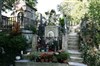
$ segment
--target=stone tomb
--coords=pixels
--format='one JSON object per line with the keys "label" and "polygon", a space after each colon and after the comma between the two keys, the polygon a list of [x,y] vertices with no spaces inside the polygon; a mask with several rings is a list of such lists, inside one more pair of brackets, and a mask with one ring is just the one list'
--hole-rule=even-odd
{"label": "stone tomb", "polygon": [[46,26],[45,29],[45,37],[58,37],[59,36],[58,27],[59,26]]}
{"label": "stone tomb", "polygon": [[50,50],[51,51],[55,51],[59,50],[59,27],[57,26],[46,26],[45,29],[45,43],[47,44],[48,52]]}

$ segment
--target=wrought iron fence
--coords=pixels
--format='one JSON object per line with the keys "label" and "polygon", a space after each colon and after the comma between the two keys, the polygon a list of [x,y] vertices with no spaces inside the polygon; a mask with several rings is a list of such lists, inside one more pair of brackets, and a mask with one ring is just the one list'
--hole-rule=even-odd
{"label": "wrought iron fence", "polygon": [[0,30],[6,30],[11,29],[15,21],[16,22],[20,22],[20,28],[24,29],[31,25],[32,26],[34,26],[36,23],[36,21],[32,19],[25,17],[23,17],[23,21],[17,19],[19,18],[15,17],[10,17],[2,16],[2,22],[0,28]]}

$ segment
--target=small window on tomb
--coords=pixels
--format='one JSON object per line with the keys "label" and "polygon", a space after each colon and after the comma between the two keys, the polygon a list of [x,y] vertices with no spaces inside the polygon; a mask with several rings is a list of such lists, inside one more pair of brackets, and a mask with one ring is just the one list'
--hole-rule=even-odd
{"label": "small window on tomb", "polygon": [[19,22],[23,22],[24,15],[23,12],[19,12],[17,16],[17,21]]}

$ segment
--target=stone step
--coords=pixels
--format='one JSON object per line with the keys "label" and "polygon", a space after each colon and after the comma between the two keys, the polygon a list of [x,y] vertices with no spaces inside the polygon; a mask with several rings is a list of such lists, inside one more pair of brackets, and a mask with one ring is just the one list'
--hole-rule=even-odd
{"label": "stone step", "polygon": [[80,39],[75,38],[77,39],[73,39],[71,38],[69,39],[68,37],[68,41],[72,41],[75,42],[76,40],[76,42]]}
{"label": "stone step", "polygon": [[70,33],[67,35],[76,36],[77,35],[78,37],[78,34],[76,33]]}
{"label": "stone step", "polygon": [[70,33],[67,35],[79,35],[76,33]]}
{"label": "stone step", "polygon": [[78,49],[78,45],[68,44],[68,48]]}
{"label": "stone step", "polygon": [[73,43],[71,42],[75,43],[73,42],[79,43],[79,41],[77,40],[68,40],[69,43]]}
{"label": "stone step", "polygon": [[83,62],[83,58],[79,57],[77,57],[71,56],[70,59],[71,62],[79,62],[79,63]]}
{"label": "stone step", "polygon": [[72,62],[68,62],[69,64],[69,66],[88,66],[82,63]]}
{"label": "stone step", "polygon": [[68,46],[78,46],[78,43],[68,43]]}
{"label": "stone step", "polygon": [[78,50],[79,49],[78,44],[68,44],[68,49],[71,50]]}
{"label": "stone step", "polygon": [[78,46],[74,47],[75,46],[68,46],[68,49],[71,50],[78,50],[79,49]]}
{"label": "stone step", "polygon": [[77,35],[72,34],[68,34],[68,36],[74,36],[78,37],[80,35],[76,34]]}
{"label": "stone step", "polygon": [[80,44],[77,42],[72,42],[74,41],[70,42],[68,40],[67,44],[68,42],[68,46],[73,46],[71,45],[75,46],[78,46]]}
{"label": "stone step", "polygon": [[81,57],[81,52],[80,52],[77,50],[68,50],[68,52],[70,55],[71,56],[77,57]]}
{"label": "stone step", "polygon": [[78,38],[80,36],[74,36],[68,35],[69,39],[70,37],[73,38]]}
{"label": "stone step", "polygon": [[68,44],[77,45],[78,45],[78,42],[75,42],[71,41],[73,42],[68,41]]}
{"label": "stone step", "polygon": [[78,37],[76,36],[68,36],[68,39],[76,39],[74,38],[78,39]]}
{"label": "stone step", "polygon": [[[78,51],[78,45],[79,35],[76,33],[70,33],[68,36],[68,52],[70,55],[70,60],[68,60],[74,63],[69,63],[70,65],[71,66],[84,66],[84,64],[82,65],[81,61],[82,62],[83,62],[83,58],[81,58],[81,52]],[[76,64],[75,65],[75,63],[76,63]]]}
{"label": "stone step", "polygon": [[78,37],[72,36],[68,36],[68,39],[78,39]]}

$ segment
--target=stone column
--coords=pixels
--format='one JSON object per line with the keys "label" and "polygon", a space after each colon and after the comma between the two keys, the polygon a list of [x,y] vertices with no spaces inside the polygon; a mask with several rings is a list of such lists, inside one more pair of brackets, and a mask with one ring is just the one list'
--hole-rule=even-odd
{"label": "stone column", "polygon": [[32,52],[38,51],[36,50],[37,40],[37,35],[35,34],[33,34],[32,43]]}
{"label": "stone column", "polygon": [[2,16],[1,12],[4,0],[0,0],[0,28],[2,24]]}
{"label": "stone column", "polygon": [[66,51],[67,51],[68,43],[67,45],[68,39],[68,38],[67,34],[68,36],[67,31],[68,31],[67,26],[67,22],[66,18],[67,19],[65,14],[64,18],[64,22],[65,26],[64,24],[65,32],[65,33],[62,37],[62,49]]}
{"label": "stone column", "polygon": [[68,37],[67,32],[66,34],[62,36],[62,49],[65,51],[67,51],[68,47],[68,42],[67,44],[68,40]]}
{"label": "stone column", "polygon": [[64,23],[65,33],[67,33],[67,19],[65,14],[64,19]]}

